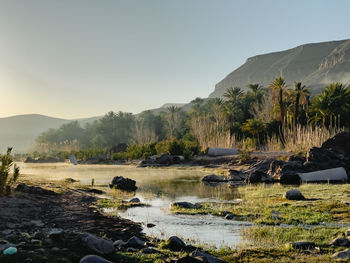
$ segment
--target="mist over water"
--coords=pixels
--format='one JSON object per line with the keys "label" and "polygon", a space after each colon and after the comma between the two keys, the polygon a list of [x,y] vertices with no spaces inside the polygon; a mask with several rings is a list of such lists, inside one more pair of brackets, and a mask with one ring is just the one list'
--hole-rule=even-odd
{"label": "mist over water", "polygon": [[[86,185],[90,185],[93,178],[95,182],[95,186],[106,187],[107,196],[109,189],[108,184],[111,182],[114,176],[122,176],[136,180],[138,188],[135,194],[142,202],[149,205],[145,207],[138,207],[130,208],[125,211],[117,211],[113,209],[105,209],[105,213],[116,214],[120,216],[143,224],[144,234],[164,239],[173,235],[177,235],[193,244],[204,244],[217,247],[237,245],[240,241],[241,233],[241,229],[250,225],[250,223],[227,220],[221,217],[206,215],[178,215],[172,214],[169,210],[170,203],[176,201],[185,201],[194,203],[201,202],[218,202],[220,203],[231,202],[240,197],[234,189],[230,188],[226,185],[220,185],[215,187],[206,185],[201,182],[200,178],[210,173],[201,170],[149,168],[138,168],[129,166],[117,165],[72,165],[67,163],[49,164],[35,164],[19,163],[21,171],[21,179],[53,181],[68,178],[72,178],[80,181],[80,184]],[[155,228],[146,228],[147,223],[155,224]]]}

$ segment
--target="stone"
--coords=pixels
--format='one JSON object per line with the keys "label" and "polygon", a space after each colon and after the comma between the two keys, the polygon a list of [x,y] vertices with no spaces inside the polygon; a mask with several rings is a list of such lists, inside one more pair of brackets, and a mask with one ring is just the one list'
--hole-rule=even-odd
{"label": "stone", "polygon": [[130,247],[128,249],[127,247],[127,252],[130,252],[134,253],[138,251],[136,248]]}
{"label": "stone", "polygon": [[125,246],[127,247],[140,248],[144,248],[145,246],[145,241],[144,241],[139,238],[135,236],[131,237],[126,243]]}
{"label": "stone", "polygon": [[130,191],[136,191],[137,189],[136,185],[136,181],[133,180],[128,178],[125,178],[121,176],[118,176],[114,177],[111,184],[110,183],[110,188],[121,189],[119,190]]}
{"label": "stone", "polygon": [[14,247],[16,246],[12,244],[7,242],[6,240],[1,240],[0,243],[0,252],[4,251],[5,250],[10,247]]}
{"label": "stone", "polygon": [[105,255],[113,253],[115,250],[114,246],[112,241],[97,237],[91,234],[87,233],[83,233],[82,235],[81,233],[81,239],[86,246],[96,253],[103,255]]}
{"label": "stone", "polygon": [[176,236],[171,236],[166,242],[165,248],[167,248],[173,251],[180,251],[185,249],[186,248],[186,244],[179,238]]}
{"label": "stone", "polygon": [[30,242],[32,243],[30,244],[37,245],[41,245],[41,240],[36,239],[32,239]]}
{"label": "stone", "polygon": [[55,229],[50,229],[52,230],[48,233],[47,237],[53,241],[55,242],[59,242],[62,241],[64,234],[64,233],[63,229],[59,228],[53,228]]}
{"label": "stone", "polygon": [[179,208],[192,209],[198,209],[202,207],[202,205],[198,203],[194,204],[193,204],[189,202],[174,202],[170,204],[170,208],[179,207]]}
{"label": "stone", "polygon": [[347,250],[337,252],[332,255],[333,258],[340,259],[350,259],[350,249],[345,249]]}
{"label": "stone", "polygon": [[206,262],[211,263],[224,263],[226,262],[209,254],[205,253],[201,251],[196,251],[192,253],[191,256],[194,257],[198,258],[201,257],[206,259]]}
{"label": "stone", "polygon": [[213,174],[205,176],[201,179],[204,182],[226,182],[229,180],[225,177],[220,176]]}
{"label": "stone", "polygon": [[148,228],[152,228],[156,226],[156,225],[152,223],[149,223],[145,226]]}
{"label": "stone", "polygon": [[86,255],[88,256],[84,256],[79,262],[80,263],[112,263],[112,262],[105,259],[99,256],[95,255]]}
{"label": "stone", "polygon": [[231,213],[227,213],[229,214],[226,214],[225,219],[231,220],[234,219],[235,216]]}
{"label": "stone", "polygon": [[344,238],[336,238],[332,240],[329,244],[333,246],[349,247],[350,245],[350,241],[348,239]]}
{"label": "stone", "polygon": [[291,245],[293,249],[302,250],[311,249],[315,248],[315,243],[313,242],[303,241],[300,241],[296,242],[292,242]]}
{"label": "stone", "polygon": [[2,231],[3,236],[4,235],[8,235],[12,233],[14,231],[11,229],[6,229]]}
{"label": "stone", "polygon": [[3,249],[3,254],[6,255],[12,255],[17,254],[17,250],[18,251],[16,247],[10,246],[12,247],[9,247],[4,250]]}
{"label": "stone", "polygon": [[288,191],[284,194],[284,198],[285,198],[289,200],[305,200],[305,198],[299,190],[293,189]]}
{"label": "stone", "polygon": [[348,237],[350,236],[350,229],[349,229],[345,231],[345,236]]}
{"label": "stone", "polygon": [[297,161],[293,161],[285,162],[280,160],[276,160],[271,162],[270,167],[267,173],[272,177],[277,180],[282,184],[296,184],[296,185],[300,184],[300,178],[297,173],[303,171],[302,167],[302,163]]}
{"label": "stone", "polygon": [[122,240],[118,240],[113,243],[113,244],[115,248],[119,250],[125,246],[126,244],[127,243]]}
{"label": "stone", "polygon": [[52,247],[51,250],[51,252],[56,253],[60,252],[60,248],[56,247]]}
{"label": "stone", "polygon": [[141,202],[139,198],[135,197],[137,198],[133,198],[128,201],[131,203],[140,203]]}

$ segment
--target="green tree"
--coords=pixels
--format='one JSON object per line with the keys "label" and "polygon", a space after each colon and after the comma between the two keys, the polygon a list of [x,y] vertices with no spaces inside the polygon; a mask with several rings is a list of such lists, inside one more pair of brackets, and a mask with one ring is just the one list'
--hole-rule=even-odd
{"label": "green tree", "polygon": [[299,115],[299,111],[300,105],[303,105],[304,106],[308,104],[308,99],[310,95],[310,92],[308,88],[300,82],[295,82],[294,95],[295,95],[294,112],[294,125],[296,126],[298,123]]}
{"label": "green tree", "polygon": [[[15,164],[13,162],[13,158],[11,155],[12,148],[8,148],[6,154],[2,155],[0,155],[1,164],[0,169],[0,196],[1,196],[10,192],[10,188],[17,180],[19,176],[19,167]],[[11,177],[10,173],[10,170],[13,165],[13,173]]]}
{"label": "green tree", "polygon": [[326,86],[322,93],[313,98],[309,110],[310,119],[311,123],[321,123],[327,126],[333,122],[350,127],[350,87],[345,85],[341,83],[333,83],[327,86]]}
{"label": "green tree", "polygon": [[285,90],[287,86],[285,81],[282,77],[278,77],[274,79],[274,80],[269,86],[272,92],[272,101],[276,101],[276,99],[279,106],[280,117],[279,115],[279,119],[280,122],[279,127],[279,133],[281,142],[284,146],[285,143],[283,129],[283,125],[285,117],[285,112],[283,96],[284,90]]}

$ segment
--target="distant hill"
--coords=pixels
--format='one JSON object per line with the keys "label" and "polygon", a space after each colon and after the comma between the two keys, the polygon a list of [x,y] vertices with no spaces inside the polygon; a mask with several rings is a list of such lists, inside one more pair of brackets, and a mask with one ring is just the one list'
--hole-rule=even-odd
{"label": "distant hill", "polygon": [[244,89],[251,83],[258,83],[266,86],[271,83],[273,79],[280,76],[284,77],[288,85],[293,86],[294,81],[300,81],[309,86],[313,95],[318,93],[328,84],[335,81],[346,83],[350,83],[350,39],[346,40],[307,44],[296,47],[288,50],[255,56],[247,59],[245,63],[237,69],[232,72],[222,80],[216,84],[214,92],[209,95],[210,98],[217,97],[221,97],[229,87],[238,86]]}
{"label": "distant hill", "polygon": [[[72,120],[63,119],[50,117],[42,115],[36,114],[29,114],[27,115],[20,115],[3,118],[0,118],[0,153],[2,153],[6,150],[8,146],[14,147],[14,152],[24,152],[30,149],[34,144],[37,137],[42,133],[46,131],[51,128],[58,128],[63,124],[71,122]],[[93,118],[79,119],[77,120],[82,124],[80,125],[84,125],[88,122],[93,122],[101,117],[91,117]]]}

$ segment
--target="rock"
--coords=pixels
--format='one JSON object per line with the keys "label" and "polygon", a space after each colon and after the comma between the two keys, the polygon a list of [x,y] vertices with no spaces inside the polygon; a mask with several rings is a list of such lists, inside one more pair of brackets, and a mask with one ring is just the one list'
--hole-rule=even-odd
{"label": "rock", "polygon": [[79,182],[79,180],[76,180],[72,178],[66,178],[65,177],[64,182],[68,183],[72,183]]}
{"label": "rock", "polygon": [[345,236],[348,237],[350,236],[350,229],[349,229],[345,231]]}
{"label": "rock", "polygon": [[186,248],[186,244],[179,238],[176,236],[171,236],[166,242],[165,248],[167,248],[173,251],[180,251],[185,249]]}
{"label": "rock", "polygon": [[64,233],[63,229],[57,228],[53,228],[55,229],[50,229],[52,230],[48,233],[47,237],[53,241],[55,242],[59,242],[63,240]]}
{"label": "rock", "polygon": [[30,241],[31,244],[36,245],[41,245],[41,240],[33,239]]}
{"label": "rock", "polygon": [[213,174],[205,176],[201,179],[204,182],[226,182],[229,180],[225,177],[220,176]]}
{"label": "rock", "polygon": [[117,176],[115,177],[114,177],[111,184],[110,183],[110,188],[113,188],[128,191],[136,191],[137,187],[136,186],[136,181],[133,180],[128,178],[125,178],[121,176]]}
{"label": "rock", "polygon": [[51,252],[56,253],[60,252],[60,248],[56,247],[52,247],[51,250]]}
{"label": "rock", "polygon": [[179,259],[174,262],[178,263],[200,263],[204,262],[194,257],[188,256],[184,256],[186,257],[179,258]]}
{"label": "rock", "polygon": [[333,246],[337,246],[348,247],[350,246],[350,241],[348,239],[344,238],[336,238],[332,240],[329,244]]}
{"label": "rock", "polygon": [[78,262],[81,263],[112,263],[112,262],[105,259],[99,256],[95,255],[88,255],[84,257]]}
{"label": "rock", "polygon": [[198,203],[194,204],[193,204],[189,202],[174,202],[170,204],[170,208],[179,207],[179,208],[192,209],[198,209],[202,207],[202,205]]}
{"label": "rock", "polygon": [[94,188],[90,189],[85,189],[84,191],[88,193],[99,194],[101,194],[99,195],[106,193],[104,191],[97,189]]}
{"label": "rock", "polygon": [[293,249],[302,250],[311,249],[315,248],[315,243],[313,242],[301,241],[297,241],[299,242],[295,242],[291,243],[291,245]]}
{"label": "rock", "polygon": [[229,214],[226,214],[225,219],[231,220],[234,219],[235,216],[231,213],[227,213]]}
{"label": "rock", "polygon": [[125,245],[126,247],[139,248],[144,248],[145,246],[145,241],[144,241],[139,238],[135,236],[132,237],[127,241]]}
{"label": "rock", "polygon": [[288,191],[284,194],[284,198],[285,198],[289,200],[305,200],[305,198],[299,190],[293,189]]}
{"label": "rock", "polygon": [[113,246],[119,250],[125,246],[126,244],[127,243],[122,240],[118,240],[114,242],[113,245]]}
{"label": "rock", "polygon": [[213,256],[209,254],[199,251],[196,251],[191,254],[192,257],[200,258],[199,257],[205,258],[208,263],[224,263],[226,262]]}
{"label": "rock", "polygon": [[156,158],[156,161],[158,164],[169,165],[173,163],[173,157],[170,155],[166,153],[162,154]]}
{"label": "rock", "polygon": [[14,231],[11,229],[6,229],[2,231],[3,236],[4,235],[8,235],[12,233]]}
{"label": "rock", "polygon": [[6,255],[12,255],[17,254],[17,248],[12,246],[10,247],[9,247],[4,250],[3,249],[3,254]]}
{"label": "rock", "polygon": [[141,202],[139,198],[135,197],[137,198],[133,198],[128,201],[131,203],[140,203]]}
{"label": "rock", "polygon": [[340,259],[350,259],[350,249],[348,249],[346,250],[337,252],[332,255],[333,258]]}
{"label": "rock", "polygon": [[15,190],[15,191],[20,192],[32,194],[45,195],[56,195],[58,194],[53,191],[44,189],[40,187],[31,186],[27,186],[25,183],[22,183],[18,184]]}
{"label": "rock", "polygon": [[0,243],[0,252],[1,252],[11,247],[15,247],[16,246],[12,244],[7,242],[6,240],[1,240]]}
{"label": "rock", "polygon": [[279,181],[280,183],[285,184],[300,184],[300,178],[297,173],[303,171],[302,167],[302,163],[297,161],[293,161],[285,162],[280,160],[276,160],[271,162],[270,167],[267,173],[273,178]]}
{"label": "rock", "polygon": [[115,249],[112,241],[100,238],[88,233],[84,233],[81,235],[81,239],[86,246],[96,253],[100,254],[105,255],[113,253]]}
{"label": "rock", "polygon": [[145,226],[148,228],[152,228],[156,226],[155,224],[149,223]]}

